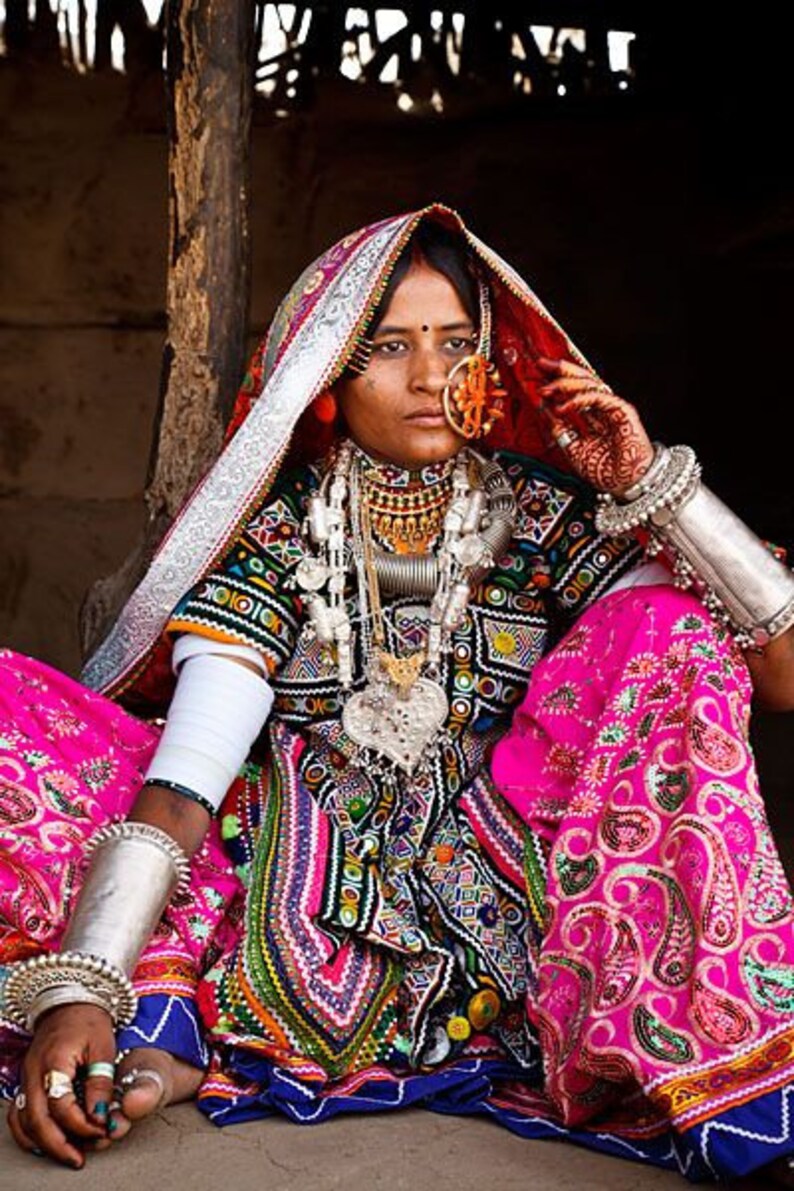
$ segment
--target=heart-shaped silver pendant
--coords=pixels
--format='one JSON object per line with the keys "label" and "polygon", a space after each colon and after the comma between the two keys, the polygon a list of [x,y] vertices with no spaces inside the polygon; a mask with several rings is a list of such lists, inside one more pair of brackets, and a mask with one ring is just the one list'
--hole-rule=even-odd
{"label": "heart-shaped silver pendant", "polygon": [[345,732],[359,745],[382,754],[410,775],[446,720],[449,708],[446,693],[439,684],[428,678],[418,678],[404,694],[400,694],[390,682],[377,680],[370,682],[363,690],[352,695],[344,705],[342,721]]}

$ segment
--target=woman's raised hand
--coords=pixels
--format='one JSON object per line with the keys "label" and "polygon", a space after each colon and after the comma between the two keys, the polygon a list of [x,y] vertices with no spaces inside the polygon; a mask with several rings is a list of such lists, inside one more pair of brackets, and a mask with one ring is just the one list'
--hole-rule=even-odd
{"label": "woman's raised hand", "polygon": [[46,1094],[45,1079],[47,1073],[59,1072],[74,1082],[80,1069],[87,1070],[90,1064],[99,1063],[113,1064],[116,1056],[116,1046],[111,1018],[102,1008],[83,1004],[74,1004],[51,1010],[37,1023],[33,1039],[22,1064],[21,1092],[8,1113],[9,1130],[20,1147],[28,1151],[40,1151],[73,1168],[80,1169],[85,1161],[84,1149],[108,1137],[109,1105],[112,1097],[113,1081],[109,1074],[92,1075],[85,1079],[80,1101],[73,1090],[59,1097]]}
{"label": "woman's raised hand", "polygon": [[622,494],[646,472],[653,458],[654,449],[635,408],[617,395],[592,371],[570,361],[539,357],[537,362],[546,379],[540,390],[544,402],[543,409],[549,420],[552,437],[564,452],[574,470],[597,489],[616,495]]}

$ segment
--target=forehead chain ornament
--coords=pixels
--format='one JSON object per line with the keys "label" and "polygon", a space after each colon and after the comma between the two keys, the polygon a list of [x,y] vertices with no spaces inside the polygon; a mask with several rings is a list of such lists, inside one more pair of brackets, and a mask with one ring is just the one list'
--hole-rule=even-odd
{"label": "forehead chain ornament", "polygon": [[450,372],[443,393],[443,407],[447,422],[454,432],[469,440],[485,437],[498,419],[504,417],[503,398],[507,395],[496,367],[490,360],[492,320],[489,290],[486,283],[480,278],[479,283],[480,330],[477,351],[459,361]]}
{"label": "forehead chain ornament", "polygon": [[359,377],[365,373],[370,362],[374,349],[374,340],[362,332],[356,340],[346,366],[347,371]]}

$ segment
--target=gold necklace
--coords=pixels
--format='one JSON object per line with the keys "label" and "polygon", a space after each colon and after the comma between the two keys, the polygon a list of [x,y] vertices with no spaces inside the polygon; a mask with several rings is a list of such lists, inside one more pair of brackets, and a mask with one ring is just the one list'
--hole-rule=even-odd
{"label": "gold necklace", "polygon": [[396,554],[424,554],[434,547],[442,532],[445,515],[452,493],[452,473],[447,473],[435,484],[418,483],[415,487],[393,488],[379,484],[369,469],[363,476],[363,496],[368,508],[369,522],[372,531],[384,547]]}
{"label": "gold necklace", "polygon": [[363,469],[353,464],[350,476],[350,524],[353,555],[359,559],[359,598],[362,611],[362,649],[367,677],[365,688],[351,693],[343,707],[342,723],[346,733],[357,745],[373,753],[373,764],[389,763],[410,774],[434,746],[450,709],[441,673],[442,657],[449,647],[450,637],[465,612],[469,589],[453,548],[468,536],[461,532],[474,495],[468,477],[468,455],[457,457],[452,470],[452,497],[445,511],[434,595],[430,601],[427,647],[404,657],[388,652],[369,504],[363,490]]}
{"label": "gold necklace", "polygon": [[387,676],[389,681],[396,689],[400,698],[405,699],[419,676],[427,656],[427,650],[422,648],[407,656],[398,656],[389,652],[385,647],[386,642],[379,582],[373,552],[371,514],[366,494],[362,493],[360,512],[362,549],[371,621],[372,641],[377,650],[378,664]]}

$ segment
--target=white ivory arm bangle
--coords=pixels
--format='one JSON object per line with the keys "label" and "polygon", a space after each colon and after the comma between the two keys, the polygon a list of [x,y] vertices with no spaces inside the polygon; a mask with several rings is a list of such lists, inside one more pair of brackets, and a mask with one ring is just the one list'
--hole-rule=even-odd
{"label": "white ivory arm bangle", "polygon": [[185,787],[197,794],[216,811],[266,720],[273,702],[273,692],[264,678],[231,658],[204,652],[188,656],[182,663],[177,684],[160,741],[146,774],[146,782]]}

